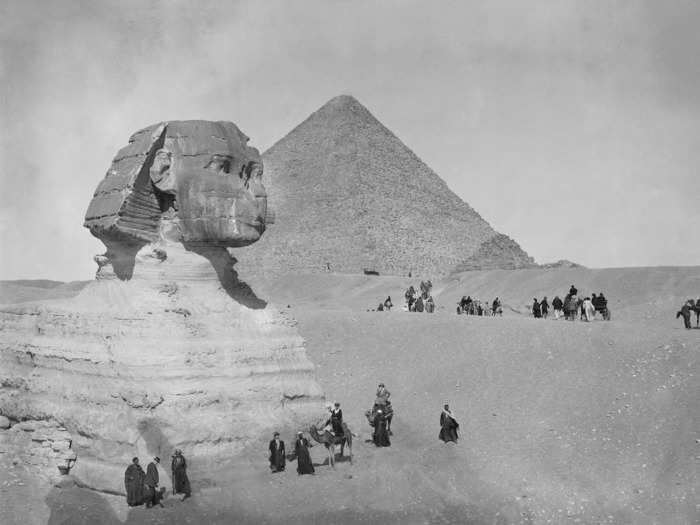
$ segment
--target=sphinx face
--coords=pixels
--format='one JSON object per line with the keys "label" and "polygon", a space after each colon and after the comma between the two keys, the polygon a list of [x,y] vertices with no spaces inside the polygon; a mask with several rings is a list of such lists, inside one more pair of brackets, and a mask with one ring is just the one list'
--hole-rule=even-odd
{"label": "sphinx face", "polygon": [[174,121],[155,125],[135,133],[127,145],[117,153],[105,177],[99,184],[86,214],[85,226],[109,247],[117,244],[136,246],[163,239],[185,243],[229,247],[245,246],[258,240],[264,231],[267,211],[267,198],[262,179],[262,161],[258,150],[247,145],[248,139],[232,122],[190,121]]}

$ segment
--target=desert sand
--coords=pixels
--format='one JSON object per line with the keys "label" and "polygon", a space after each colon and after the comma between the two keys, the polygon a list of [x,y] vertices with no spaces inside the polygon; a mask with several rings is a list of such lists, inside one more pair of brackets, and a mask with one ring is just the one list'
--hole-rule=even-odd
{"label": "desert sand", "polygon": [[[194,496],[183,503],[169,495],[163,509],[128,508],[123,497],[79,488],[69,479],[46,475],[36,459],[29,432],[1,431],[1,523],[442,523],[647,523],[686,524],[700,521],[700,488],[699,329],[685,330],[674,314],[684,297],[700,294],[700,267],[670,268],[509,270],[466,272],[433,283],[438,310],[432,315],[400,311],[404,289],[418,279],[334,274],[295,274],[268,280],[259,276],[247,280],[257,295],[295,321],[327,401],[339,401],[354,433],[353,462],[339,461],[334,469],[325,464],[326,451],[318,445],[311,449],[317,475],[297,477],[295,462],[288,462],[285,473],[270,474],[266,462],[268,435],[262,435],[241,453],[216,467],[198,465],[197,457],[188,457]],[[587,323],[532,319],[527,310],[533,297],[563,295],[573,282],[582,294],[603,291],[609,299],[614,320]],[[372,431],[363,416],[380,380],[391,390],[395,411],[391,448],[378,449],[368,442]],[[453,307],[465,293],[489,301],[498,294],[505,306],[503,318],[457,316]],[[460,424],[460,443],[445,445],[437,439],[440,408],[449,402]],[[389,294],[397,306],[392,312],[368,312]],[[290,449],[296,429],[288,426],[279,430]],[[25,295],[11,296],[4,285],[3,304]]]}

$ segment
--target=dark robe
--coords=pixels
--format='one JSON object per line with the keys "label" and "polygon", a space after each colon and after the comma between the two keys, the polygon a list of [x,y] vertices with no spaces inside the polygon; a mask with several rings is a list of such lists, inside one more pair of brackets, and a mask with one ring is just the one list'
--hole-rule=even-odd
{"label": "dark robe", "polygon": [[532,308],[533,316],[536,318],[541,318],[541,313],[540,304],[536,301],[534,301],[533,304]]}
{"label": "dark robe", "polygon": [[677,314],[676,317],[677,318],[682,316],[684,321],[684,325],[686,329],[692,329],[691,318],[691,312],[690,314],[691,309],[689,305],[685,304]]}
{"label": "dark robe", "polygon": [[387,447],[391,446],[391,445],[387,429],[387,422],[385,416],[382,414],[377,413],[374,418],[374,426],[373,441],[376,446],[381,447]]}
{"label": "dark robe", "polygon": [[125,485],[127,504],[130,506],[134,506],[143,504],[144,496],[144,482],[145,474],[141,466],[132,463],[125,471]]}
{"label": "dark robe", "polygon": [[297,461],[297,471],[299,475],[308,474],[314,474],[315,470],[308,450],[310,446],[308,440],[302,437],[297,439],[295,445],[295,454]]}
{"label": "dark robe", "polygon": [[278,447],[274,439],[270,441],[269,446],[270,455],[269,458],[270,463],[270,467],[273,472],[284,471],[285,467],[286,458],[285,457],[285,448],[284,441],[279,440],[279,445]]}
{"label": "dark robe", "polygon": [[191,494],[190,483],[186,473],[186,461],[184,456],[180,455],[174,455],[171,466],[172,470],[173,494],[184,493],[188,498]]}
{"label": "dark robe", "polygon": [[159,483],[159,474],[155,463],[151,462],[147,467],[146,474],[144,480],[144,502],[149,506],[157,504],[156,497],[156,490]]}
{"label": "dark robe", "polygon": [[562,310],[563,308],[563,303],[559,297],[555,297],[552,303],[554,310]]}
{"label": "dark robe", "polygon": [[571,288],[570,286],[569,295],[573,296],[577,296],[578,291],[572,284]]}
{"label": "dark robe", "polygon": [[342,436],[344,433],[342,424],[343,420],[342,410],[338,408],[338,412],[332,410],[329,422],[332,426],[334,432],[336,436]]}
{"label": "dark robe", "polygon": [[540,304],[541,312],[543,316],[546,316],[548,314],[549,306],[548,302],[545,300],[543,300]]}
{"label": "dark robe", "polygon": [[455,419],[443,411],[440,417],[440,421],[441,429],[439,435],[439,439],[446,443],[450,441],[457,442],[458,438],[457,430],[459,426]]}
{"label": "dark robe", "polygon": [[424,310],[424,305],[422,297],[418,297],[418,298],[415,303],[415,311],[418,312],[423,312]]}

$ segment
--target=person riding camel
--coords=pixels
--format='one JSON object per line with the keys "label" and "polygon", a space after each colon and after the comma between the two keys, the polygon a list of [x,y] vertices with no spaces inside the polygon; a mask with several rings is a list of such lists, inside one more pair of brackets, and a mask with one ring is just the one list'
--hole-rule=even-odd
{"label": "person riding camel", "polygon": [[330,412],[330,417],[327,423],[330,423],[332,430],[334,435],[343,435],[343,416],[342,411],[340,407],[340,403],[336,402]]}
{"label": "person riding camel", "polygon": [[569,295],[576,298],[578,291],[574,285],[572,284],[569,291]]}
{"label": "person riding camel", "polygon": [[386,406],[389,402],[390,392],[388,391],[383,383],[379,383],[376,394],[375,405]]}
{"label": "person riding camel", "polygon": [[[334,428],[332,418],[333,420],[333,405],[327,403],[326,407],[329,412],[329,417],[325,423],[324,425],[323,432],[327,432],[334,436],[335,436]],[[342,417],[342,412],[341,414],[341,419]]]}

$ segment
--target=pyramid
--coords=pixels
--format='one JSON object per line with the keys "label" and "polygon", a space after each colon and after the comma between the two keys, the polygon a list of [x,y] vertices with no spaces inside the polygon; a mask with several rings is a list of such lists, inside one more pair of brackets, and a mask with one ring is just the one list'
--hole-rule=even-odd
{"label": "pyramid", "polygon": [[535,262],[513,240],[495,231],[477,212],[450,190],[446,183],[352,96],[342,95],[329,101],[263,154],[268,201],[276,216],[275,222],[256,245],[234,253],[245,272],[281,273],[330,270],[342,273],[359,273],[369,268],[382,274],[434,277],[444,276],[458,269],[517,268],[533,266]]}

